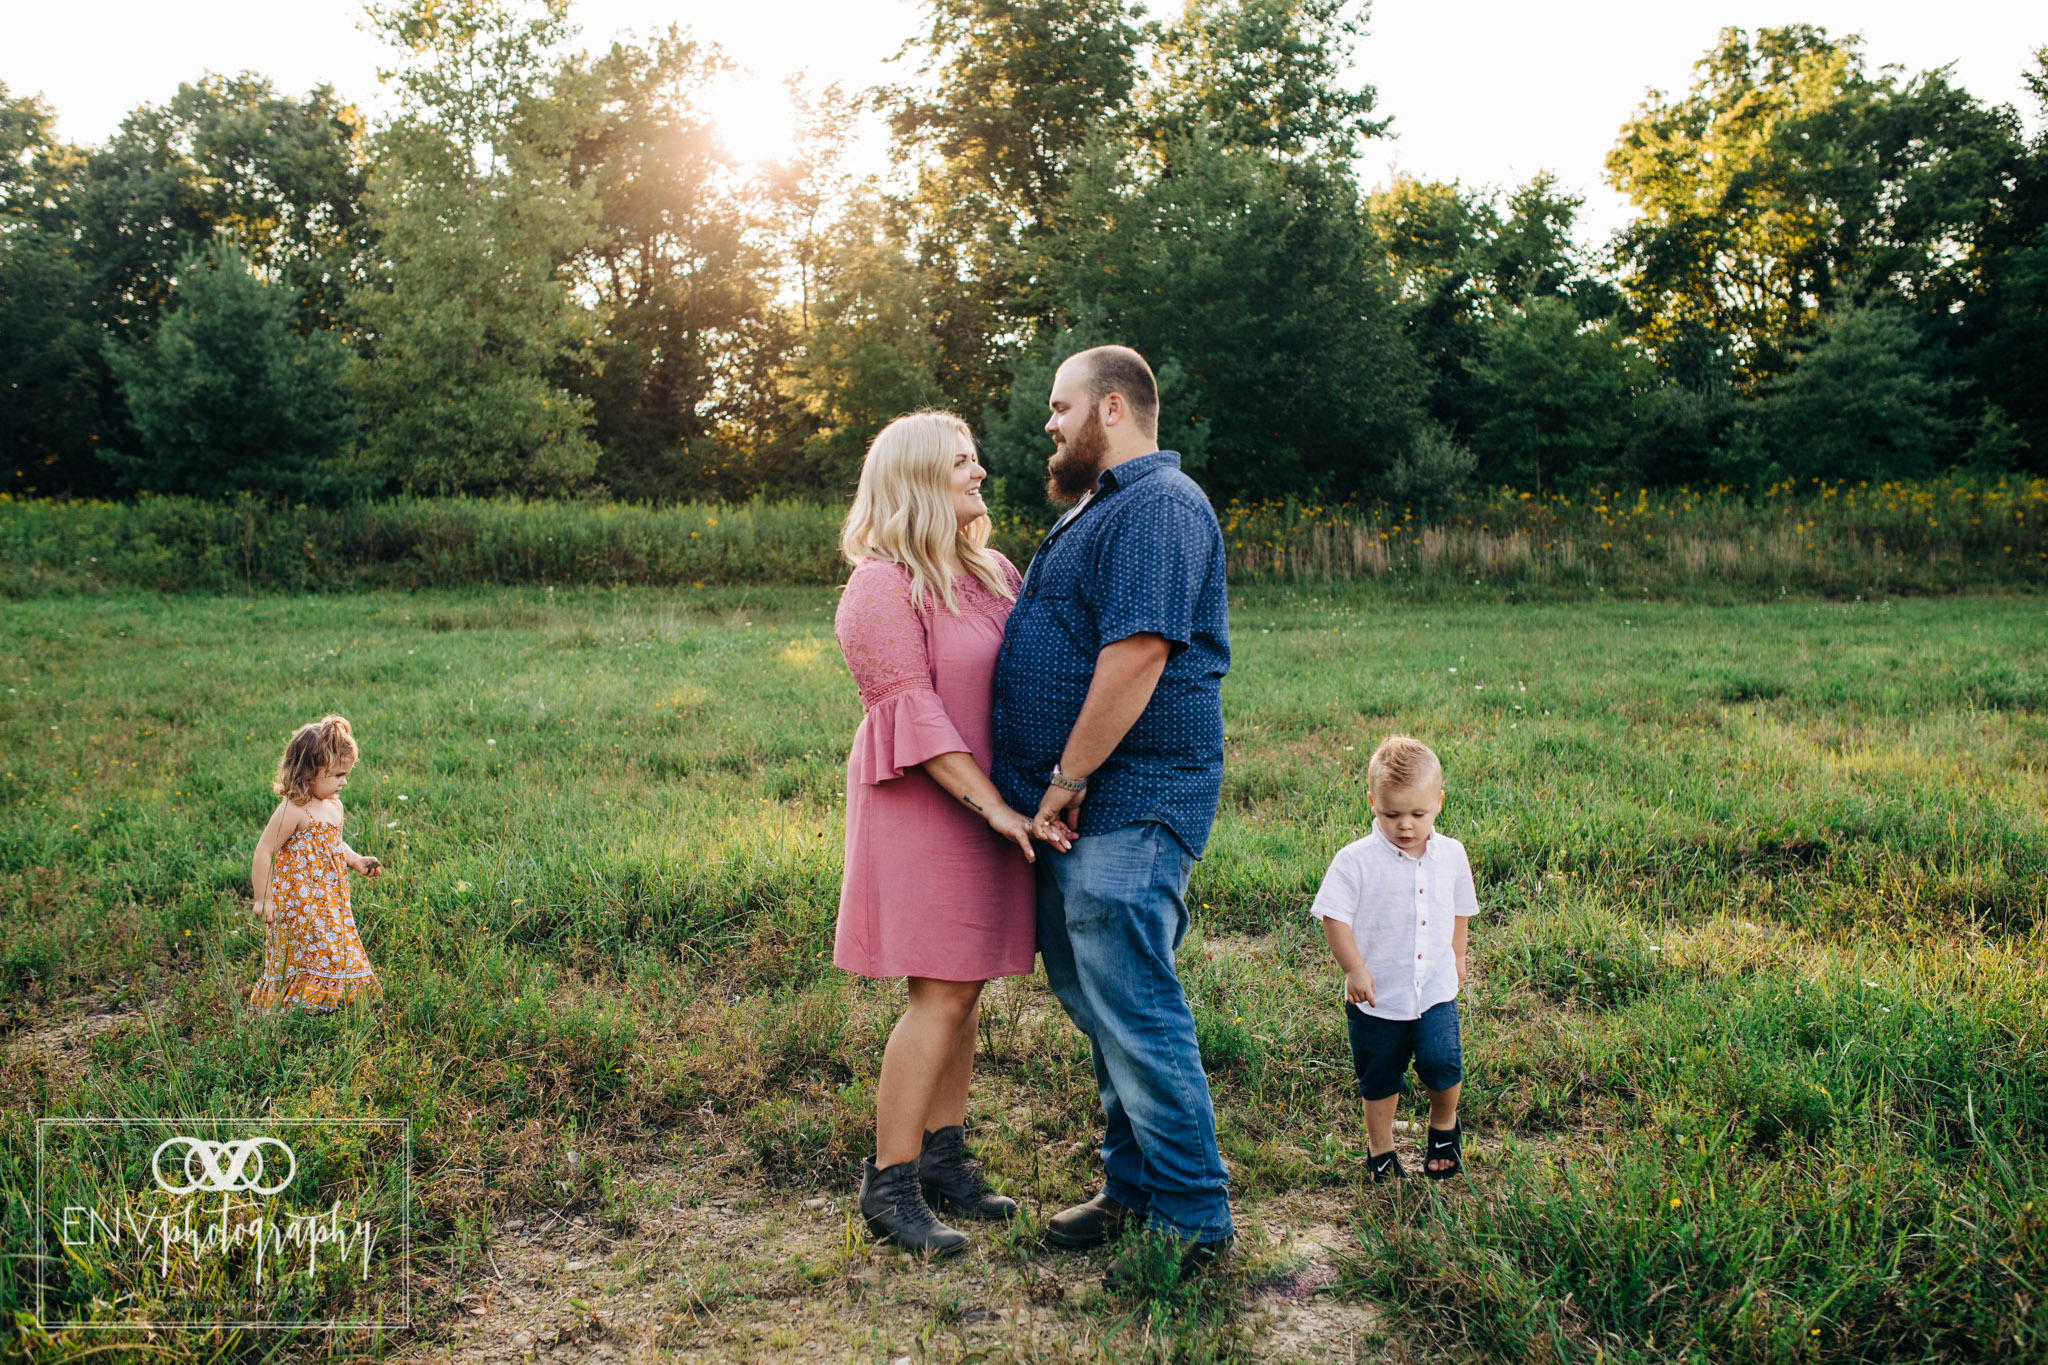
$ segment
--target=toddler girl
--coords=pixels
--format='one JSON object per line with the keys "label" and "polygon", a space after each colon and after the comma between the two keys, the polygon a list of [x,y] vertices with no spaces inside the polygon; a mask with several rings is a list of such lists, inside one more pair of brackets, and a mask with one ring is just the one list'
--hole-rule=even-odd
{"label": "toddler girl", "polygon": [[347,719],[331,714],[294,732],[279,763],[272,790],[282,798],[255,850],[251,881],[257,910],[267,927],[263,971],[251,994],[251,1007],[260,1014],[278,1013],[294,1005],[325,1012],[354,999],[379,1000],[382,991],[353,924],[346,869],[375,878],[380,860],[355,853],[342,839],[343,808],[339,796],[359,753]]}

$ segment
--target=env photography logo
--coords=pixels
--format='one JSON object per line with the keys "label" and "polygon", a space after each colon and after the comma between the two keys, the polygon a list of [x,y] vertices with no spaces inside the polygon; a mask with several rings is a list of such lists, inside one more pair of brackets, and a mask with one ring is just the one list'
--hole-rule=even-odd
{"label": "env photography logo", "polygon": [[[180,1135],[165,1140],[156,1150],[151,1169],[159,1188],[175,1196],[201,1191],[227,1193],[245,1191],[263,1195],[280,1193],[289,1186],[297,1168],[296,1158],[288,1144],[277,1138],[259,1137],[226,1143]],[[161,1165],[165,1153],[181,1146],[185,1150],[183,1181],[176,1183],[166,1177]],[[284,1174],[273,1183],[265,1184],[266,1164],[262,1149],[267,1146],[278,1150],[287,1164]],[[194,1175],[193,1164],[199,1162],[200,1172]],[[247,1170],[253,1159],[254,1170]]]}
{"label": "env photography logo", "polygon": [[38,1120],[34,1317],[43,1331],[202,1328],[359,1330],[376,1334],[410,1325],[411,1143],[407,1120],[185,1118]]}

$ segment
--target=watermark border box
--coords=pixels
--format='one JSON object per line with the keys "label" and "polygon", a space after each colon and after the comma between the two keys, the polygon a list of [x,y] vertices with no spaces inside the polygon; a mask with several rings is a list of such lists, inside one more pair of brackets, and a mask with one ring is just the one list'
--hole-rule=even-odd
{"label": "watermark border box", "polygon": [[[37,1118],[34,1224],[37,1271],[34,1321],[38,1330],[51,1333],[67,1331],[190,1330],[230,1329],[314,1331],[412,1329],[411,1239],[410,1234],[413,1164],[410,1118],[224,1117],[183,1116],[168,1118],[84,1117],[41,1117]],[[41,1268],[47,1261],[43,1163],[45,1134],[54,1127],[108,1127],[134,1124],[169,1125],[188,1124],[247,1124],[271,1126],[374,1126],[400,1129],[403,1149],[400,1268],[402,1316],[398,1320],[328,1321],[295,1323],[224,1321],[46,1323],[44,1312],[46,1284]]]}

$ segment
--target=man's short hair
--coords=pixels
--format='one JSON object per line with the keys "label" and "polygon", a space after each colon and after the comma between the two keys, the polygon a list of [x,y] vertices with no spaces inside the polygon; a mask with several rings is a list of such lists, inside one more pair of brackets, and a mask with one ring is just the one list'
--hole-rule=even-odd
{"label": "man's short hair", "polygon": [[1156,437],[1160,402],[1156,378],[1150,366],[1138,352],[1122,345],[1104,345],[1080,352],[1073,358],[1085,362],[1091,410],[1112,392],[1120,393],[1129,405],[1141,429]]}

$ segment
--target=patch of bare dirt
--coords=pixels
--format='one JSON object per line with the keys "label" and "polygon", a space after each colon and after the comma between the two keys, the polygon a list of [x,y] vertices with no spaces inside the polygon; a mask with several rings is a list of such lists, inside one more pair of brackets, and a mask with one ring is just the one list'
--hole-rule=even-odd
{"label": "patch of bare dirt", "polygon": [[0,1066],[10,1069],[24,1067],[40,1071],[54,1092],[66,1091],[85,1073],[90,1059],[89,1046],[93,1038],[115,1026],[143,1018],[142,1004],[135,999],[115,1000],[95,992],[70,1002],[61,1017],[43,1018],[0,1041]]}
{"label": "patch of bare dirt", "polygon": [[[870,1243],[847,1197],[804,1197],[751,1185],[708,1196],[687,1170],[671,1167],[636,1180],[631,1227],[615,1232],[587,1218],[552,1214],[507,1220],[495,1228],[452,1319],[426,1327],[405,1358],[431,1362],[846,1361],[1080,1361],[1157,1359],[1161,1346],[1145,1305],[1110,1298],[1100,1286],[1109,1252],[1051,1253],[994,1225],[971,1225],[975,1243],[961,1256],[931,1264]],[[1375,1308],[1335,1297],[1334,1254],[1347,1238],[1342,1200],[1327,1193],[1280,1198],[1241,1213],[1240,1255],[1232,1273],[1243,1286],[1235,1320],[1222,1328],[1230,1356],[1266,1361],[1369,1361],[1383,1358]]]}

